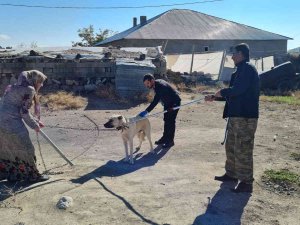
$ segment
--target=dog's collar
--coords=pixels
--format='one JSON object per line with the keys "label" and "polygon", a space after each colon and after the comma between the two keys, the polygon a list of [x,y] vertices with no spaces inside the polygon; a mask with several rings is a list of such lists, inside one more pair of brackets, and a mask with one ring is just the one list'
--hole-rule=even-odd
{"label": "dog's collar", "polygon": [[122,132],[130,127],[126,125],[124,125],[122,126],[116,127],[117,130],[121,130]]}

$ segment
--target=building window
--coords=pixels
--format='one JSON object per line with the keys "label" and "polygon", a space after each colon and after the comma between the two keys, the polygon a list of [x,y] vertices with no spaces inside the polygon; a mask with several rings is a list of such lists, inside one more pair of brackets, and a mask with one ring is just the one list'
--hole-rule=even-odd
{"label": "building window", "polygon": [[209,51],[209,47],[208,46],[204,46],[204,51],[207,52]]}

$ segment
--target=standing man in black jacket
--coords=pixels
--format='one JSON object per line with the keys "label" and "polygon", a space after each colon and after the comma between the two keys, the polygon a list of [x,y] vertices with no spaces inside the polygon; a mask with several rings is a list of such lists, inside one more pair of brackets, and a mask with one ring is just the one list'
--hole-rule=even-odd
{"label": "standing man in black jacket", "polygon": [[229,87],[220,90],[213,95],[204,97],[206,101],[221,100],[226,100],[223,116],[223,118],[228,118],[227,133],[227,137],[225,145],[226,153],[226,158],[225,169],[226,173],[222,176],[216,176],[214,180],[223,181],[239,181],[233,190],[235,192],[252,192],[253,174],[253,158],[254,138],[257,126],[259,112],[259,77],[256,69],[253,65],[249,63],[249,45],[242,43],[235,47],[235,50],[232,57],[236,67],[236,71],[232,75]]}
{"label": "standing man in black jacket", "polygon": [[164,129],[163,136],[159,140],[154,143],[163,146],[163,148],[171,148],[174,144],[174,140],[176,123],[176,119],[179,109],[173,111],[173,107],[180,106],[181,99],[179,96],[177,91],[167,82],[161,79],[155,80],[153,74],[146,74],[143,79],[144,84],[147,88],[155,90],[155,96],[152,102],[146,109],[146,110],[140,113],[139,116],[143,117],[153,110],[153,108],[157,105],[160,100],[165,110],[169,110],[164,115]]}

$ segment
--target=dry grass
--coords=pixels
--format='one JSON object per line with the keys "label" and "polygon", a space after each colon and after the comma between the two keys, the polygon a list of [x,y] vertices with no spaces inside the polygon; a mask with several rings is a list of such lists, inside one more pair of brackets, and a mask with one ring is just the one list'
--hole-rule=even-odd
{"label": "dry grass", "polygon": [[152,91],[148,92],[141,92],[137,93],[133,96],[128,98],[122,98],[118,99],[118,102],[123,102],[127,101],[127,103],[139,103],[137,104],[145,103],[149,103],[153,101],[154,96],[154,92]]}
{"label": "dry grass", "polygon": [[76,96],[72,93],[68,93],[64,91],[58,91],[60,92],[48,94],[44,96],[41,97],[41,103],[46,105],[50,110],[65,110],[78,109],[84,107],[87,103],[87,99],[80,96]]}
{"label": "dry grass", "polygon": [[149,93],[145,93],[143,92],[137,93],[133,96],[129,98],[123,98],[117,95],[116,90],[115,92],[115,87],[111,85],[104,85],[106,86],[101,86],[96,90],[95,94],[100,98],[107,99],[120,103],[129,104],[127,103],[138,102],[150,102],[153,100],[154,94],[150,91]]}
{"label": "dry grass", "polygon": [[189,88],[187,87],[185,83],[181,82],[181,83],[176,84],[176,88],[174,88],[181,92],[187,92]]}
{"label": "dry grass", "polygon": [[210,91],[210,92],[216,88],[211,86],[205,85],[198,84],[200,85],[196,85],[195,89],[197,93],[200,93]]}
{"label": "dry grass", "polygon": [[150,92],[146,94],[145,98],[148,103],[151,103],[153,101],[155,93],[153,92],[155,91],[150,91]]}
{"label": "dry grass", "polygon": [[180,83],[176,85],[177,89],[181,92],[194,93],[204,93],[204,94],[208,92],[209,93],[215,93],[216,87],[217,86],[208,85],[198,84],[195,86],[188,86],[184,83]]}
{"label": "dry grass", "polygon": [[292,93],[293,96],[299,99],[300,99],[300,91],[296,91]]}
{"label": "dry grass", "polygon": [[114,100],[118,99],[117,94],[116,96],[115,88],[111,85],[103,85],[105,86],[101,86],[96,90],[95,94],[97,94],[95,95],[101,98]]}
{"label": "dry grass", "polygon": [[183,82],[175,84],[173,84],[171,82],[171,86],[176,87],[174,88],[180,92],[184,92],[189,93],[195,92],[193,90],[194,88],[187,85]]}
{"label": "dry grass", "polygon": [[284,96],[266,96],[264,95],[260,96],[260,100],[263,101],[274,102],[279,103],[283,103],[291,105],[300,105],[300,91],[296,91],[294,92],[290,92],[288,93]]}

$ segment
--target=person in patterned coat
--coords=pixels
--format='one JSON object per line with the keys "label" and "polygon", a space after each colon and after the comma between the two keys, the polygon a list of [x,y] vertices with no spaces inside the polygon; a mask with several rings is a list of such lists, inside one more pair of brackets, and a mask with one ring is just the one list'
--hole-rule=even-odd
{"label": "person in patterned coat", "polygon": [[38,118],[40,113],[37,94],[43,83],[47,78],[44,74],[36,70],[31,70],[29,71],[24,71],[19,75],[17,83],[13,85],[9,85],[6,89],[0,103],[0,180],[7,180],[12,182],[19,181],[37,182],[49,179],[49,177],[39,173],[36,164],[35,150],[30,138],[29,133],[25,125],[25,123],[31,128],[38,132],[43,125],[39,120],[32,116],[30,109],[34,101],[34,111]]}

